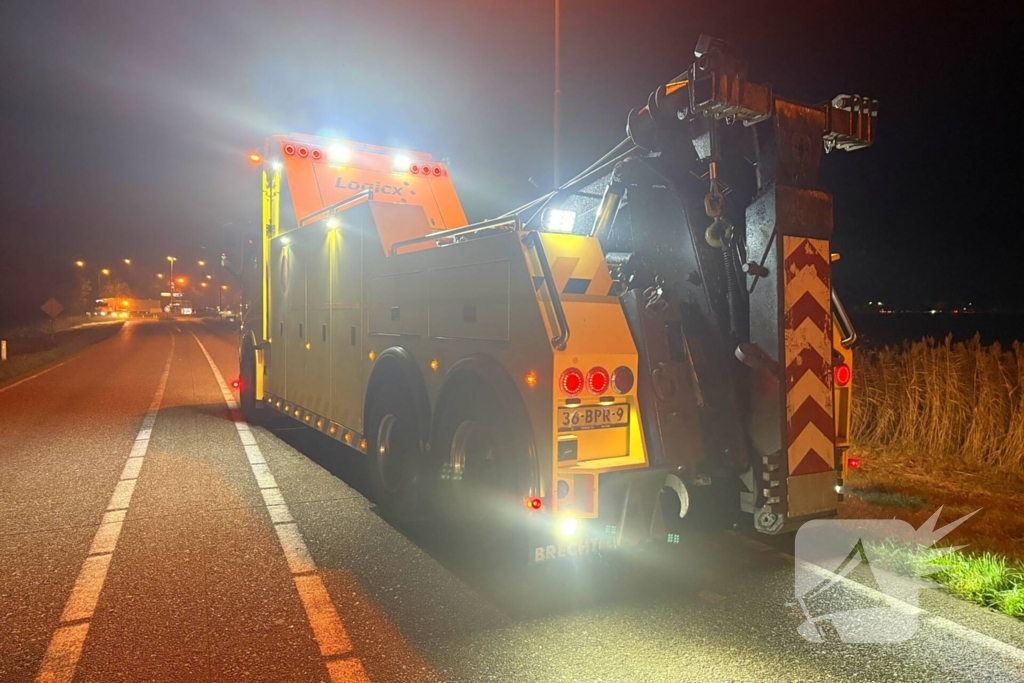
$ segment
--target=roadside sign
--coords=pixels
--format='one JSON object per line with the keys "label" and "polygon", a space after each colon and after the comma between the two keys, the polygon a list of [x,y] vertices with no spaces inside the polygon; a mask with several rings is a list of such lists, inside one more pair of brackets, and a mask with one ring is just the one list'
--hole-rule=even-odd
{"label": "roadside sign", "polygon": [[41,308],[50,318],[54,318],[62,312],[64,308],[56,299],[52,297],[42,305]]}

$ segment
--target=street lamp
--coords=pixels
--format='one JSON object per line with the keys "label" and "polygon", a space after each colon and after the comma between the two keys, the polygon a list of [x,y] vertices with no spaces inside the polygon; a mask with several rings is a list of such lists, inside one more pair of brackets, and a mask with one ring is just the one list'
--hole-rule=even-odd
{"label": "street lamp", "polygon": [[127,258],[123,259],[123,260],[126,265],[130,265],[131,263],[131,259]]}
{"label": "street lamp", "polygon": [[176,257],[171,256],[167,256],[167,259],[170,263],[170,289],[172,296],[174,292],[174,276],[173,272],[174,268],[174,262],[177,260]]}
{"label": "street lamp", "polygon": [[219,296],[218,301],[218,310],[223,310],[223,293],[228,290],[228,286],[222,284],[220,288]]}
{"label": "street lamp", "polygon": [[83,261],[79,260],[75,262],[75,264],[76,266],[81,268],[82,267],[85,265]]}
{"label": "street lamp", "polygon": [[200,260],[197,262],[200,267],[204,267],[205,265],[205,261],[201,260]]}
{"label": "street lamp", "polygon": [[553,184],[554,188],[559,188],[559,141],[560,119],[560,98],[561,94],[560,81],[560,0],[554,0],[554,31],[555,35],[554,40],[555,45],[554,74],[554,128],[553,151]]}

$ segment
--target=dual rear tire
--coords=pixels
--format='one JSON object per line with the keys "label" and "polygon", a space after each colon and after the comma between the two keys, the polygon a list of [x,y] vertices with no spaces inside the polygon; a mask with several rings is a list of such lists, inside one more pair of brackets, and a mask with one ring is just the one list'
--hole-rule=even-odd
{"label": "dual rear tire", "polygon": [[459,538],[456,544],[487,564],[509,565],[526,559],[525,511],[518,495],[521,490],[523,457],[521,441],[494,391],[481,380],[467,378],[445,392],[436,409],[428,447],[422,444],[415,406],[408,392],[398,383],[379,387],[370,398],[366,429],[368,464],[373,495],[381,513],[399,519],[427,517],[442,526],[446,536]]}

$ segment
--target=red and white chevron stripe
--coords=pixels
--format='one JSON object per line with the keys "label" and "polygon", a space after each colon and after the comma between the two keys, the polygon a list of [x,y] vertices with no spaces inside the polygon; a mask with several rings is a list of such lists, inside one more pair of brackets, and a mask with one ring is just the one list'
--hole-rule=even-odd
{"label": "red and white chevron stripe", "polygon": [[787,388],[788,469],[790,476],[817,473],[833,469],[834,428],[832,393],[831,346],[830,257],[828,240],[783,236],[784,257],[785,345]]}

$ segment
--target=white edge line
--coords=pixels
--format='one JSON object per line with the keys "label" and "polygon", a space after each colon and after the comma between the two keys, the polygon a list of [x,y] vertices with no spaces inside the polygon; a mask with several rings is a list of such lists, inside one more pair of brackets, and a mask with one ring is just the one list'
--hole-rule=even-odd
{"label": "white edge line", "polygon": [[[290,512],[247,422],[235,420],[234,424],[275,530],[315,640],[320,649],[330,680],[334,683],[370,683],[360,660],[352,655],[353,647],[344,626],[320,576],[306,544]],[[209,352],[195,334],[190,332],[206,357],[226,404],[231,411],[238,410],[238,404]]]}
{"label": "white edge line", "polygon": [[[842,578],[840,583],[865,596],[888,603],[902,613],[919,615],[926,621],[935,626],[982,647],[988,648],[1019,663],[1024,663],[1024,650],[919,607],[909,604],[849,578]],[[747,544],[756,546],[761,550],[769,551],[788,561],[792,560],[794,564],[825,579],[831,579],[835,574],[821,567],[790,555],[750,537],[739,534],[734,535]]]}
{"label": "white edge line", "polygon": [[64,365],[71,361],[69,359],[49,367],[29,376],[16,381],[3,387],[0,387],[0,393],[3,393],[13,388],[47,373]]}

